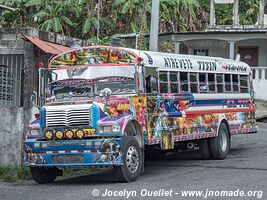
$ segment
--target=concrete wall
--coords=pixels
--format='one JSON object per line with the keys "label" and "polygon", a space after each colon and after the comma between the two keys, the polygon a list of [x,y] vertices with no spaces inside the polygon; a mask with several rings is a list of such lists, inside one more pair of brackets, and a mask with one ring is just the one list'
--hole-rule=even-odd
{"label": "concrete wall", "polygon": [[[216,57],[230,58],[229,57],[229,44],[227,41],[217,40],[210,40],[204,39],[202,40],[195,40],[185,41],[184,43],[188,48],[188,54],[192,54],[194,53],[194,49],[208,49],[209,51],[209,56]],[[267,40],[265,39],[251,39],[253,40],[248,40],[240,41],[236,42],[235,47],[235,56],[238,52],[238,47],[258,47],[259,49],[259,66],[267,66],[267,58],[266,54],[267,50]]]}
{"label": "concrete wall", "polygon": [[188,50],[188,54],[194,55],[194,49],[208,49],[209,51],[209,56],[216,57],[230,58],[229,57],[229,45],[226,41],[218,40],[189,40],[191,41],[186,41],[183,43],[187,46]]}
{"label": "concrete wall", "polygon": [[23,108],[6,108],[0,107],[0,120],[1,118],[0,127],[0,165],[9,165],[18,166],[20,165],[22,160],[21,153],[24,128],[24,112]]}
{"label": "concrete wall", "polygon": [[267,94],[266,90],[267,82],[267,67],[259,67],[257,68],[253,68],[254,71],[255,69],[255,79],[253,81],[253,86],[255,93],[255,99],[260,100],[267,101]]}
{"label": "concrete wall", "polygon": [[0,54],[11,55],[18,54],[23,55],[24,61],[24,65],[22,69],[22,79],[21,83],[22,87],[21,102],[21,107],[16,108],[10,107],[0,107],[0,165],[14,165],[19,166],[22,162],[22,143],[27,133],[27,129],[29,122],[34,118],[33,114],[38,112],[38,110],[32,111],[30,97],[33,90],[37,91],[38,85],[38,76],[37,63],[41,61],[45,63],[51,55],[43,52],[31,43],[23,40],[20,33],[27,35],[34,36],[46,41],[66,45],[70,45],[74,41],[78,41],[84,45],[87,43],[78,39],[54,33],[47,32],[32,28],[16,28],[12,29],[0,29]]}

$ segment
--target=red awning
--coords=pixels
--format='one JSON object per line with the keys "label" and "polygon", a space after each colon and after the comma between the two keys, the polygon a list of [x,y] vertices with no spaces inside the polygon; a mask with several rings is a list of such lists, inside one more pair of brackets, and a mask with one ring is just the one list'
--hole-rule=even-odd
{"label": "red awning", "polygon": [[50,54],[57,55],[65,52],[71,50],[70,48],[65,46],[48,42],[38,39],[40,38],[30,36],[22,35],[25,39],[31,42],[37,46],[37,47],[41,49],[45,52]]}

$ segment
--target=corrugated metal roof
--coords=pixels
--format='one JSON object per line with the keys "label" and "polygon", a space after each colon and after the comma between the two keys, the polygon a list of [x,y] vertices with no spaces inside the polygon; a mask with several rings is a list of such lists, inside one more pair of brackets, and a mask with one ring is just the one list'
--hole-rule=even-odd
{"label": "corrugated metal roof", "polygon": [[65,52],[71,50],[71,48],[61,45],[48,42],[42,40],[36,37],[29,36],[23,35],[22,35],[25,39],[31,42],[41,49],[45,52],[50,54],[57,55]]}

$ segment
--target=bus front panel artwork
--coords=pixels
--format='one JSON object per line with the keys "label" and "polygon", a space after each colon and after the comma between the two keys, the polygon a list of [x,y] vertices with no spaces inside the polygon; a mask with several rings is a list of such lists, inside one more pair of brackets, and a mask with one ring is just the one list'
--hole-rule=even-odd
{"label": "bus front panel artwork", "polygon": [[39,183],[53,182],[57,176],[61,175],[65,167],[87,167],[91,166],[102,167],[114,167],[114,173],[124,182],[135,181],[144,170],[144,160],[161,155],[165,152],[182,149],[198,149],[204,159],[225,159],[230,149],[231,135],[255,133],[257,129],[255,118],[255,107],[251,82],[251,74],[250,67],[245,63],[227,59],[142,51],[132,49],[103,46],[93,46],[70,51],[57,56],[52,59],[46,68],[38,70],[47,72],[52,75],[41,80],[47,79],[46,83],[40,81],[43,88],[32,96],[32,101],[40,110],[40,116],[29,125],[29,133],[24,143],[25,151],[25,165],[30,167],[34,179]]}

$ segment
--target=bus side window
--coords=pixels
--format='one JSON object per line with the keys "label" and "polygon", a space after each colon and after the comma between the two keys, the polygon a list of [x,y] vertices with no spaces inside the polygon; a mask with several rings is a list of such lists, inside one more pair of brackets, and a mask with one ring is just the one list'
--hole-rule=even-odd
{"label": "bus side window", "polygon": [[246,75],[240,75],[240,87],[241,93],[248,93],[248,82],[249,84],[248,76]]}
{"label": "bus side window", "polygon": [[239,82],[238,75],[236,74],[232,74],[233,91],[235,92],[239,92]]}
{"label": "bus side window", "polygon": [[217,91],[215,89],[215,74],[210,73],[209,75],[208,73],[208,80],[209,92],[213,93],[213,92]]}
{"label": "bus side window", "polygon": [[199,87],[200,93],[207,93],[207,85],[206,74],[204,73],[200,73],[199,76]]}
{"label": "bus side window", "polygon": [[217,92],[219,93],[223,93],[223,75],[222,74],[218,74],[216,75],[217,85]]}
{"label": "bus side window", "polygon": [[179,90],[178,85],[179,87],[178,82],[179,84],[177,73],[170,73],[170,92],[173,93],[179,93]]}
{"label": "bus side window", "polygon": [[231,75],[230,74],[226,74],[224,75],[225,81],[225,92],[231,92],[232,91],[231,86]]}
{"label": "bus side window", "polygon": [[188,77],[188,73],[186,72],[180,72],[180,81],[181,91],[184,92],[188,92],[189,90]]}
{"label": "bus side window", "polygon": [[160,82],[160,93],[168,93],[168,72],[160,72],[159,76]]}
{"label": "bus side window", "polygon": [[154,76],[150,75],[146,77],[146,93],[158,93],[158,85],[157,78]]}
{"label": "bus side window", "polygon": [[190,73],[190,85],[191,93],[198,93],[198,84],[197,77],[197,73]]}

